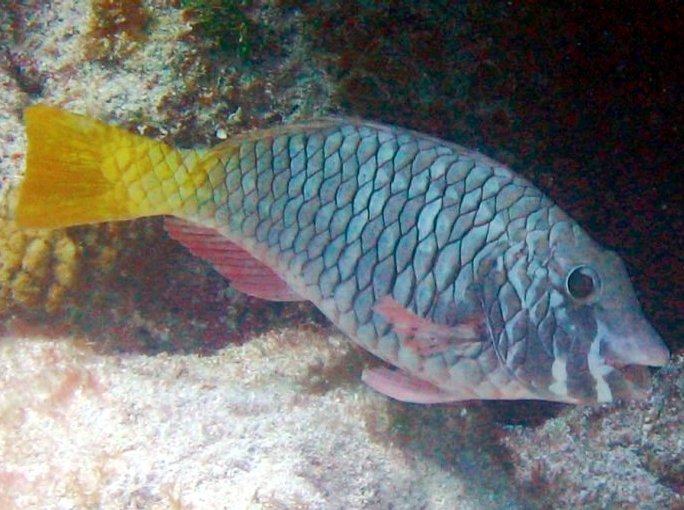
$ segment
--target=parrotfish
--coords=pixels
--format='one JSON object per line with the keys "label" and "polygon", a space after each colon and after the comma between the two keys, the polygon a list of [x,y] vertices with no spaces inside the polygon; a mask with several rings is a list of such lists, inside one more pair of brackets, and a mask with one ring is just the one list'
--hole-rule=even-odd
{"label": "parrotfish", "polygon": [[387,363],[363,372],[362,379],[375,390],[399,400],[417,403],[437,403],[479,399],[536,399],[582,404],[646,397],[651,387],[648,366],[663,366],[669,359],[668,349],[643,314],[622,260],[613,252],[603,248],[534,185],[509,168],[473,150],[407,129],[354,119],[326,118],[241,134],[209,149],[178,149],[93,119],[44,105],[31,106],[25,112],[28,145],[26,174],[20,186],[16,220],[23,227],[50,228],[163,215],[167,233],[197,255],[206,259],[241,292],[272,301],[310,301],[353,341]]}

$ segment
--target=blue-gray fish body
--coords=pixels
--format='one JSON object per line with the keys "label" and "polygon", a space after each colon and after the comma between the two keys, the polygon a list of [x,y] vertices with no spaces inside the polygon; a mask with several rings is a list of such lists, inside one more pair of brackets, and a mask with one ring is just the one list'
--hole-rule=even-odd
{"label": "blue-gray fish body", "polygon": [[[240,135],[208,151],[180,151],[92,120],[40,105],[26,110],[29,145],[27,176],[20,192],[18,220],[28,226],[58,226],[159,214],[171,215],[165,225],[172,236],[209,261],[241,291],[272,300],[309,300],[354,341],[395,367],[367,370],[362,377],[370,386],[397,399],[415,402],[443,402],[473,399],[541,399],[577,403],[603,402],[645,396],[649,386],[648,367],[666,364],[669,352],[642,313],[622,261],[614,253],[599,246],[578,225],[531,184],[510,169],[472,150],[411,131],[356,120],[327,119]],[[84,171],[75,177],[73,163]]]}
{"label": "blue-gray fish body", "polygon": [[648,386],[648,375],[643,365],[661,365],[667,361],[667,350],[642,314],[622,262],[615,254],[600,247],[570,218],[535,187],[504,166],[476,152],[414,132],[375,124],[334,119],[239,137],[216,149],[226,170],[226,206],[214,215],[215,227],[281,276],[292,294],[284,298],[312,300],[339,328],[362,346],[400,370],[374,369],[363,376],[372,387],[399,399],[418,402],[438,402],[471,399],[543,399],[570,402],[610,401],[615,398],[641,396]]}

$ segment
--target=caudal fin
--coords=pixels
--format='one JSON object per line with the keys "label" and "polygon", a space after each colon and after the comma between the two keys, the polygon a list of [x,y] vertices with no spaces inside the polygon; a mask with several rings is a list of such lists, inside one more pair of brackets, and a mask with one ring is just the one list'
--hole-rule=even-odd
{"label": "caudal fin", "polygon": [[25,115],[28,143],[26,174],[20,187],[16,219],[20,226],[35,228],[52,228],[174,213],[183,205],[181,189],[184,181],[189,181],[195,189],[202,179],[191,179],[187,169],[188,162],[196,162],[195,151],[184,153],[160,142],[142,137],[94,119],[44,105],[36,105],[26,109]]}

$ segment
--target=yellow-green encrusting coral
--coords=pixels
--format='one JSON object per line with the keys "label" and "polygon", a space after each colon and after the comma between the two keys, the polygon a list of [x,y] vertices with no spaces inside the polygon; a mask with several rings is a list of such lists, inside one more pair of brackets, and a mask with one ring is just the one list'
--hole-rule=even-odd
{"label": "yellow-green encrusting coral", "polygon": [[51,313],[57,311],[64,297],[75,283],[81,250],[79,244],[64,230],[21,230],[11,218],[14,205],[14,193],[7,192],[0,196],[0,313],[17,307],[35,310],[43,310]]}
{"label": "yellow-green encrusting coral", "polygon": [[16,205],[16,193],[11,189],[0,192],[0,315],[15,311],[25,311],[52,314],[59,312],[66,303],[80,307],[96,298],[97,285],[115,270],[116,263],[124,250],[134,249],[137,244],[130,241],[137,239],[142,241],[151,234],[158,235],[159,229],[144,223],[132,224],[107,224],[55,230],[21,229],[13,220],[13,211]]}

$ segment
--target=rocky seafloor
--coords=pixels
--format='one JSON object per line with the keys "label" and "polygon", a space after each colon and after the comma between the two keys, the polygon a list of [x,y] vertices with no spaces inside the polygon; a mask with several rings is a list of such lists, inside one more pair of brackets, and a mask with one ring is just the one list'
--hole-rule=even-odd
{"label": "rocky seafloor", "polygon": [[[684,269],[681,155],[677,155],[677,128],[682,106],[676,102],[678,54],[670,41],[684,26],[678,2],[663,2],[652,8],[535,7],[534,3],[356,2],[100,1],[0,2],[0,179],[4,202],[0,233],[0,508],[452,509],[603,508],[649,509],[684,508],[683,323]],[[332,113],[344,113],[413,127],[479,149],[525,173],[606,244],[614,246],[627,261],[645,309],[673,351],[672,363],[654,373],[654,395],[646,402],[578,408],[541,402],[480,403],[434,406],[404,405],[374,393],[358,380],[363,367],[373,363],[307,305],[274,305],[238,294],[206,265],[169,240],[156,220],[43,233],[18,231],[12,222],[9,190],[21,175],[25,151],[21,109],[39,101],[90,114],[181,146],[211,145],[238,131]]]}

